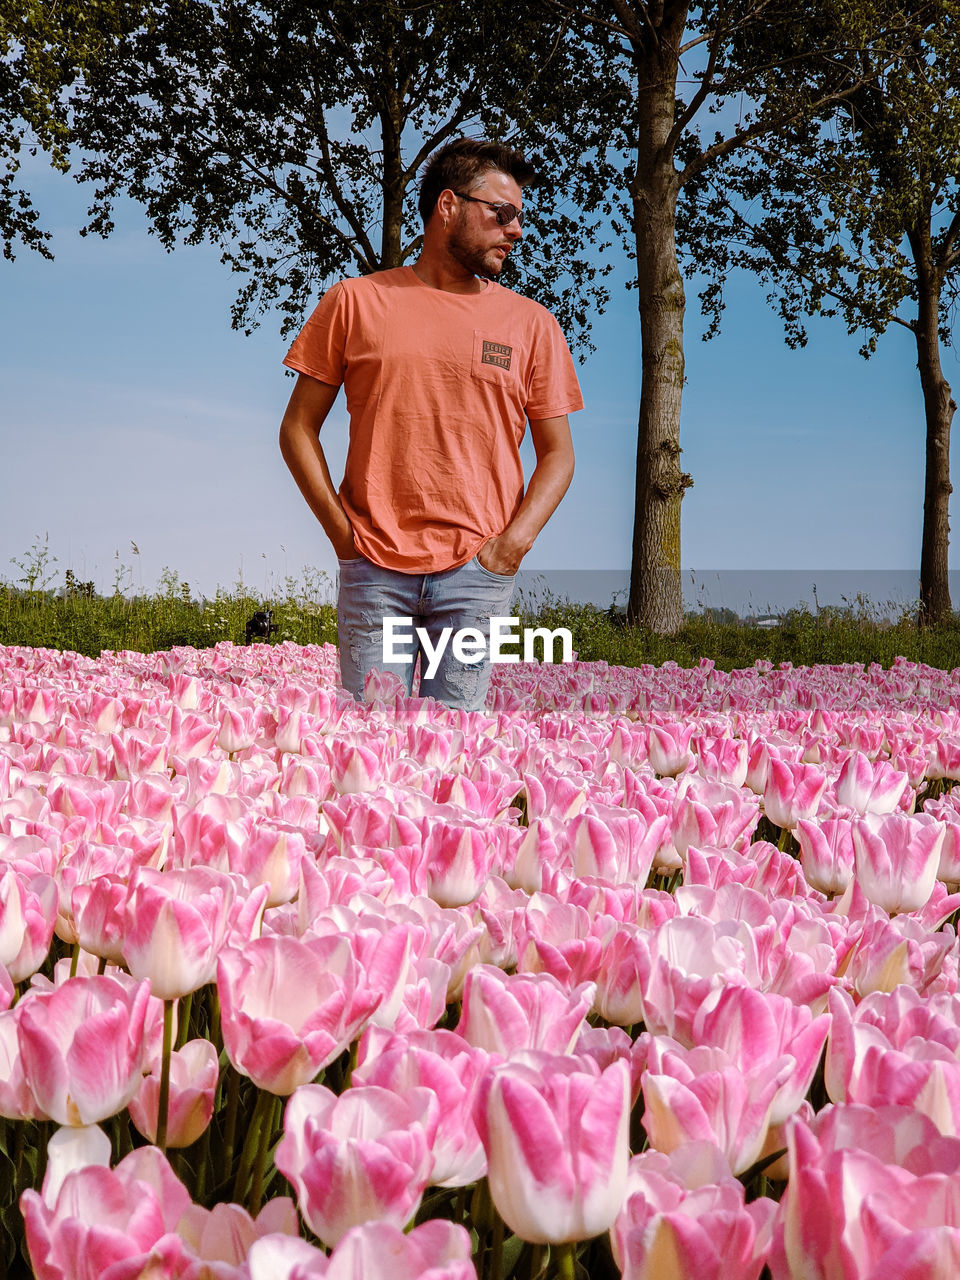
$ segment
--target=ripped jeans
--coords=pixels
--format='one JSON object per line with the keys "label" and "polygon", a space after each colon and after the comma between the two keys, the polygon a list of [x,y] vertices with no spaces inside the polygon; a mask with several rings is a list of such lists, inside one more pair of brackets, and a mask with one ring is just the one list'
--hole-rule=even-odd
{"label": "ripped jeans", "polygon": [[[372,668],[394,672],[411,692],[416,656],[421,655],[420,697],[433,697],[450,706],[470,711],[483,709],[490,677],[489,646],[489,618],[508,616],[516,577],[494,574],[481,566],[476,558],[454,569],[426,574],[410,574],[380,567],[363,557],[339,561],[338,632],[342,686],[356,698],[362,698],[365,676]],[[476,628],[487,637],[487,654],[467,663],[457,659],[448,641],[431,679],[426,677],[428,655],[419,644],[415,628],[422,627],[435,651],[444,628]],[[409,662],[385,662],[383,656],[384,617],[411,619],[404,630],[412,639],[396,648],[411,657]]]}

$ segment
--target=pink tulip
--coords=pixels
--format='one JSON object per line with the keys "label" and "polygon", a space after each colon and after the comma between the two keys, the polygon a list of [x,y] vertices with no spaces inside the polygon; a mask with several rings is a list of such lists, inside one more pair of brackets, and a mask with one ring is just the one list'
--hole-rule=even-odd
{"label": "pink tulip", "polygon": [[526,795],[528,821],[549,816],[565,821],[576,816],[583,808],[588,798],[588,791],[583,779],[557,772],[545,766],[536,772],[523,773],[523,782]]}
{"label": "pink tulip", "polygon": [[746,740],[724,736],[696,735],[691,737],[689,745],[695,756],[697,772],[705,778],[740,788],[746,784],[749,745]]}
{"label": "pink tulip", "polygon": [[471,1240],[464,1228],[442,1220],[431,1220],[405,1233],[387,1222],[373,1222],[351,1228],[328,1257],[305,1241],[287,1237],[266,1237],[253,1244],[247,1257],[250,1280],[354,1280],[360,1277],[388,1277],[393,1280],[477,1280],[471,1258]]}
{"label": "pink tulip", "polygon": [[837,817],[818,820],[800,819],[795,826],[795,835],[800,847],[800,858],[805,878],[810,886],[829,895],[840,894],[846,889],[854,875],[855,855],[851,820]]}
{"label": "pink tulip", "polygon": [[258,1087],[284,1097],[311,1080],[353,1041],[381,998],[366,985],[348,940],[340,935],[304,940],[282,937],[264,937],[248,943],[243,949],[226,948],[218,963],[218,986],[224,1047],[237,1070],[251,1078]]}
{"label": "pink tulip", "polygon": [[432,1162],[430,1149],[438,1120],[436,1096],[428,1089],[411,1089],[403,1097],[374,1086],[350,1088],[339,1098],[321,1085],[304,1085],[293,1094],[285,1111],[284,1136],[275,1153],[275,1165],[295,1188],[301,1213],[313,1232],[329,1247],[336,1245],[351,1227],[378,1218],[402,1228],[415,1213],[429,1179]]}
{"label": "pink tulip", "polygon": [[128,730],[121,734],[111,733],[111,743],[117,777],[127,781],[151,773],[165,773],[168,767],[169,738],[165,731],[157,730]]}
{"label": "pink tulip", "polygon": [[769,779],[771,761],[773,754],[771,747],[764,739],[759,736],[748,742],[748,755],[745,785],[757,795],[763,795]]}
{"label": "pink tulip", "polygon": [[454,1186],[470,1185],[486,1174],[487,1161],[472,1115],[479,1082],[488,1065],[487,1054],[466,1044],[460,1036],[448,1031],[426,1031],[394,1036],[378,1028],[371,1028],[364,1034],[358,1063],[351,1075],[352,1084],[380,1086],[402,1095],[410,1088],[427,1087],[436,1094],[439,1106],[439,1121],[432,1147],[433,1167],[430,1176],[431,1185]]}
{"label": "pink tulip", "polygon": [[67,1175],[74,1171],[90,1166],[109,1168],[111,1157],[111,1142],[106,1133],[96,1124],[78,1127],[65,1126],[56,1130],[47,1144],[46,1165],[41,1188],[42,1199],[48,1206],[54,1204]]}
{"label": "pink tulip", "polygon": [[568,993],[556,978],[546,973],[506,975],[492,966],[478,965],[468,974],[464,984],[462,1012],[457,1031],[469,1044],[506,1057],[521,1050],[534,1049],[561,1054],[571,1052],[593,1002],[595,987],[593,983],[583,983]]}
{"label": "pink tulip", "polygon": [[61,1125],[92,1125],[124,1109],[139,1087],[142,1074],[145,1026],[150,991],[147,983],[128,983],[106,976],[73,978],[51,992],[31,994],[18,1009],[18,1034],[24,1075],[42,1111]]}
{"label": "pink tulip", "polygon": [[625,924],[619,928],[604,947],[597,975],[597,1008],[603,1018],[619,1027],[630,1027],[643,1021],[644,1015],[642,987],[649,973],[650,961],[649,950],[636,928]]}
{"label": "pink tulip", "polygon": [[[448,991],[451,978],[450,966],[429,956],[424,956],[416,962],[416,972],[406,984],[402,999],[402,1005],[392,1026],[399,1032],[433,1028],[440,1022],[446,1012]],[[370,1021],[377,1019],[375,1013]]]}
{"label": "pink tulip", "polygon": [[220,728],[217,742],[220,747],[231,756],[252,746],[256,740],[260,725],[260,714],[257,706],[224,699],[219,703],[218,714]]}
{"label": "pink tulip", "polygon": [[[171,1054],[168,1113],[166,1140],[168,1148],[186,1147],[196,1141],[206,1129],[213,1115],[215,1095],[219,1079],[219,1062],[215,1047],[205,1039],[194,1039]],[[129,1115],[138,1130],[152,1144],[156,1141],[160,1084],[160,1063],[158,1058],[154,1063],[153,1073],[144,1077],[138,1091],[129,1104]]]}
{"label": "pink tulip", "polygon": [[82,949],[113,964],[122,964],[124,939],[124,913],[129,886],[127,877],[107,873],[78,884],[72,889],[71,904],[78,941]]}
{"label": "pink tulip", "polygon": [[112,1170],[92,1164],[68,1174],[49,1204],[35,1190],[26,1190],[20,1198],[31,1264],[37,1280],[103,1280],[103,1276],[181,1275],[185,1262],[183,1244],[175,1229],[190,1203],[189,1195],[157,1148],[150,1146],[133,1151]]}
{"label": "pink tulip", "polygon": [[124,956],[134,977],[150,979],[152,993],[163,1000],[176,999],[215,980],[218,955],[235,929],[248,940],[259,927],[259,916],[268,893],[265,885],[254,891],[242,907],[237,905],[237,884],[231,877],[199,867],[184,871],[153,872],[141,867],[132,883],[125,913]]}
{"label": "pink tulip", "polygon": [[630,1160],[625,1201],[610,1235],[614,1254],[624,1280],[671,1280],[758,1280],[769,1250],[776,1203],[764,1197],[745,1204],[743,1185],[728,1174],[703,1185],[687,1185],[667,1156],[650,1150]]}
{"label": "pink tulip", "polygon": [[889,816],[864,819],[855,823],[853,829],[856,877],[867,899],[892,914],[903,911],[915,911],[923,907],[930,897],[936,881],[945,829],[942,823],[925,815],[890,814]]}
{"label": "pink tulip", "polygon": [[693,1024],[696,1043],[718,1048],[745,1073],[765,1065],[773,1072],[787,1055],[794,1060],[792,1068],[775,1095],[770,1116],[770,1124],[779,1124],[795,1113],[810,1087],[819,1063],[831,1023],[829,1014],[814,1018],[809,1007],[796,1005],[784,997],[740,985],[732,985],[715,990],[700,1007]]}
{"label": "pink tulip", "polygon": [[170,728],[170,763],[176,766],[178,772],[182,772],[188,760],[207,756],[217,739],[219,731],[218,723],[205,714],[197,712],[192,709],[174,707],[172,710]]}
{"label": "pink tulip", "polygon": [[41,966],[49,950],[57,917],[58,893],[55,881],[49,876],[38,873],[26,876],[8,867],[0,876],[0,964],[4,965],[14,983],[23,981]]}
{"label": "pink tulip", "polygon": [[944,822],[945,832],[937,874],[937,878],[955,892],[960,886],[960,817],[954,809],[940,808],[934,803],[924,805],[924,812]]}
{"label": "pink tulip", "polygon": [[821,769],[812,765],[796,764],[776,758],[771,758],[768,777],[763,793],[763,805],[766,816],[779,828],[793,828],[800,819],[809,819],[816,815],[822,796],[827,784],[827,778]]}
{"label": "pink tulip", "polygon": [[384,774],[381,755],[372,748],[335,738],[329,744],[331,782],[340,795],[372,791]]}
{"label": "pink tulip", "polygon": [[650,726],[649,739],[649,762],[657,775],[674,777],[688,769],[693,763],[693,756],[688,748],[696,727],[694,724],[683,725],[672,723]]}
{"label": "pink tulip", "polygon": [[643,1124],[652,1146],[668,1155],[683,1143],[706,1140],[722,1150],[734,1176],[743,1172],[756,1162],[764,1145],[777,1092],[789,1078],[796,1062],[787,1055],[745,1070],[731,1061],[721,1050],[700,1046],[688,1051],[664,1038],[652,1037],[647,1071],[641,1079],[645,1105]]}
{"label": "pink tulip", "polygon": [[873,1106],[905,1104],[931,1117],[941,1133],[960,1136],[960,1064],[955,1056],[960,1045],[960,1030],[954,1018],[956,1010],[948,1005],[950,1016],[944,1017],[910,988],[899,987],[892,995],[872,994],[855,1009],[851,999],[839,992],[830,993],[832,1023],[826,1060],[825,1082],[830,1099]]}
{"label": "pink tulip", "polygon": [[188,1280],[205,1280],[209,1277],[238,1277],[244,1273],[233,1269],[243,1266],[253,1245],[264,1237],[294,1240],[298,1235],[299,1225],[295,1206],[288,1197],[278,1197],[268,1201],[255,1220],[242,1206],[231,1203],[217,1203],[211,1211],[197,1204],[189,1204],[177,1223],[177,1234],[187,1248],[189,1261],[184,1273]]}
{"label": "pink tulip", "polygon": [[[929,1150],[922,1158],[923,1166],[915,1174],[903,1163],[904,1157],[918,1164],[913,1150],[889,1161],[857,1145],[848,1145],[833,1122],[840,1112],[865,1109],[835,1108],[826,1119],[826,1126],[795,1121],[787,1128],[789,1178],[781,1206],[770,1259],[773,1280],[790,1280],[794,1277],[829,1280],[836,1276],[879,1280],[885,1276],[932,1276],[952,1273],[934,1269],[944,1255],[931,1247],[931,1228],[947,1246],[947,1261],[952,1260],[952,1227],[960,1213],[960,1183],[957,1178],[960,1143],[941,1140],[931,1161]],[[892,1108],[886,1114],[893,1117],[897,1110]],[[889,1122],[878,1127],[889,1130]]]}
{"label": "pink tulip", "polygon": [[514,1062],[496,1069],[482,1082],[476,1108],[476,1123],[487,1155],[490,1192],[498,1212],[513,1232],[532,1243],[563,1243],[587,1239],[606,1231],[613,1223],[624,1197],[629,1153],[630,1069],[624,1060],[613,1063],[598,1076],[577,1071],[566,1059],[543,1056],[540,1069]]}
{"label": "pink tulip", "polygon": [[[570,903],[562,903],[547,894],[533,894],[529,900],[523,916],[517,923],[518,969],[522,972],[549,972],[569,991],[582,981],[591,981],[595,978],[603,950],[602,938],[594,931],[590,916],[586,909]],[[607,931],[601,924],[601,932]]]}
{"label": "pink tulip", "polygon": [[18,1031],[19,1017],[26,1005],[25,1001],[13,1008],[0,1012],[0,1115],[15,1120],[45,1118],[45,1113],[38,1105],[24,1074]]}
{"label": "pink tulip", "polygon": [[853,808],[860,816],[867,813],[888,814],[896,811],[909,787],[907,775],[894,769],[890,763],[885,761],[873,763],[862,752],[856,751],[850,755],[841,769],[836,785],[836,796],[839,804]]}
{"label": "pink tulip", "polygon": [[573,871],[579,877],[594,876],[603,877],[614,882],[645,882],[658,852],[672,840],[672,821],[668,814],[656,815],[648,825],[636,812],[593,804],[570,823],[573,838]]}
{"label": "pink tulip", "polygon": [[877,914],[866,919],[844,965],[844,981],[861,997],[876,991],[892,991],[903,983],[925,992],[941,973],[947,956],[956,950],[956,936],[951,926],[937,933],[926,929],[913,915],[902,915],[889,919],[879,915],[879,908],[872,908]]}
{"label": "pink tulip", "polygon": [[278,714],[275,742],[279,751],[294,754],[300,754],[303,738],[310,732],[315,721],[303,707],[280,707]]}
{"label": "pink tulip", "polygon": [[349,941],[367,986],[381,998],[371,1016],[372,1021],[383,1027],[393,1028],[400,1013],[407,984],[414,980],[417,957],[426,948],[427,932],[422,926],[411,924],[397,924],[369,913],[354,924],[350,931]]}
{"label": "pink tulip", "polygon": [[691,845],[713,845],[743,850],[748,846],[750,837],[759,820],[759,807],[754,797],[731,785],[706,780],[690,774],[681,781],[674,806],[673,841],[678,853],[683,857]]}
{"label": "pink tulip", "polygon": [[123,783],[88,777],[61,777],[47,788],[47,798],[53,811],[68,818],[75,817],[80,821],[82,833],[92,840],[109,839],[125,796],[125,787]]}
{"label": "pink tulip", "polygon": [[305,835],[300,831],[262,821],[256,821],[244,828],[241,849],[229,869],[243,875],[252,888],[263,884],[268,887],[267,907],[273,907],[293,900],[298,892],[301,861],[307,854]]}
{"label": "pink tulip", "polygon": [[928,758],[927,777],[931,779],[946,778],[955,780],[960,778],[960,737],[955,733],[949,735],[939,736],[932,745],[932,750]]}
{"label": "pink tulip", "polygon": [[750,958],[740,937],[735,936],[730,924],[717,925],[695,915],[668,920],[647,935],[638,934],[635,960],[638,970],[644,1023],[650,1033],[670,1035],[686,1044],[694,1044],[693,1020],[701,1004],[712,989],[725,983],[746,981],[745,972]]}
{"label": "pink tulip", "polygon": [[443,907],[457,907],[474,901],[480,893],[490,873],[497,850],[490,829],[461,822],[436,821],[427,823],[422,840],[422,854],[425,865],[427,894]]}

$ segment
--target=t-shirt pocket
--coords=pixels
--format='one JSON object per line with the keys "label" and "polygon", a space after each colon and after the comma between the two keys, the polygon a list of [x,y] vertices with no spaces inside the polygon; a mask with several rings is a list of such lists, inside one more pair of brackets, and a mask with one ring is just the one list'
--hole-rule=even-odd
{"label": "t-shirt pocket", "polygon": [[515,388],[517,381],[520,352],[513,344],[504,341],[488,331],[474,330],[472,373],[474,377],[506,387]]}

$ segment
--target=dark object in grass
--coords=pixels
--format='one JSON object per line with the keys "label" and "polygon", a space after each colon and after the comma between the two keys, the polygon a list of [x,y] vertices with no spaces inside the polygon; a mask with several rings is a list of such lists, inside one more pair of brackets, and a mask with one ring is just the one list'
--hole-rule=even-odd
{"label": "dark object in grass", "polygon": [[245,642],[248,646],[253,639],[265,639],[269,642],[270,636],[278,630],[278,626],[272,622],[272,610],[256,611],[247,621],[245,625]]}

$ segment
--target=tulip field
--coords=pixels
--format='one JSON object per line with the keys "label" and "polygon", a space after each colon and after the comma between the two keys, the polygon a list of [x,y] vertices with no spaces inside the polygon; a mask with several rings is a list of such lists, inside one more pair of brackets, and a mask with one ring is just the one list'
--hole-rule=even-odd
{"label": "tulip field", "polygon": [[714,667],[513,664],[496,667],[484,714],[402,696],[392,676],[370,676],[362,704],[340,690],[333,645],[213,646],[82,656],[45,648],[0,647],[0,1241],[4,1274],[52,1280],[311,1280],[532,1280],[554,1276],[654,1280],[943,1280],[960,1274],[960,789],[960,675],[920,664]]}

